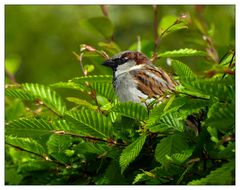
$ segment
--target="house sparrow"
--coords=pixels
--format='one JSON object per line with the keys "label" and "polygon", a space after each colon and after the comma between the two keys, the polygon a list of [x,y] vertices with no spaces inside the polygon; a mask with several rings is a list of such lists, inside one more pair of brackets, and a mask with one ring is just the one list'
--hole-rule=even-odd
{"label": "house sparrow", "polygon": [[121,102],[129,102],[129,101],[143,104],[144,106],[143,99],[147,104],[152,101],[163,97],[166,93],[166,91],[173,91],[177,83],[162,69],[157,67],[153,65],[146,55],[142,53],[135,51],[124,51],[114,56],[110,59],[105,61],[102,65],[107,66],[113,69],[113,86],[117,95]]}

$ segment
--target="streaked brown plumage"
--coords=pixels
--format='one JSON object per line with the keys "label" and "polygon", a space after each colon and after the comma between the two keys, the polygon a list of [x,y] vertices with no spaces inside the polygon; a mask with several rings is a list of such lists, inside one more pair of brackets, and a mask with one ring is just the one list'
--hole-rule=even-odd
{"label": "streaked brown plumage", "polygon": [[139,52],[133,51],[125,51],[104,62],[103,65],[111,67],[113,71],[114,76],[113,83],[115,90],[121,101],[126,102],[126,101],[141,102],[141,99],[155,99],[163,96],[166,91],[173,91],[177,83],[173,80],[171,76],[167,74],[164,70],[153,65],[149,59],[143,54]]}

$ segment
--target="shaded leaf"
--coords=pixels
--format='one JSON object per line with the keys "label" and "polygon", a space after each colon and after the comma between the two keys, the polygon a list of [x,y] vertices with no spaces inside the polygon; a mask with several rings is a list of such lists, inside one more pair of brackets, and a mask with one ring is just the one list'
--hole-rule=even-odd
{"label": "shaded leaf", "polygon": [[6,134],[15,136],[20,137],[39,137],[45,135],[51,134],[54,130],[54,127],[49,123],[45,120],[43,119],[29,118],[31,119],[25,118],[21,119],[20,119],[12,121],[6,124]]}
{"label": "shaded leaf", "polygon": [[185,64],[177,60],[171,60],[171,64],[173,68],[176,73],[180,78],[180,80],[182,82],[184,82],[184,80],[181,80],[182,79],[188,78],[189,79],[195,79],[196,77],[196,76],[189,67]]}
{"label": "shaded leaf", "polygon": [[25,150],[36,153],[43,156],[45,154],[47,154],[47,152],[44,147],[35,140],[30,138],[18,138],[10,136],[7,136],[6,139],[6,143],[10,143],[9,144],[17,146],[24,149]]}
{"label": "shaded leaf", "polygon": [[63,153],[64,151],[65,150],[69,148],[72,143],[71,137],[70,136],[58,135],[54,135],[56,134],[52,135],[51,136],[48,141],[47,144],[49,154],[54,153]]}
{"label": "shaded leaf", "polygon": [[84,142],[79,144],[75,147],[75,151],[76,149],[77,153],[82,154],[88,153],[101,154],[106,153],[111,150],[111,148],[105,144],[97,143],[96,144],[89,142]]}
{"label": "shaded leaf", "polygon": [[14,86],[16,87],[10,87],[6,88],[5,93],[6,96],[14,97],[15,98],[19,98],[25,100],[29,100],[33,101],[35,99],[33,95],[31,95],[31,93],[24,91],[26,90],[20,89],[21,88]]}
{"label": "shaded leaf", "polygon": [[227,81],[216,79],[211,80],[209,79],[204,79],[192,80],[188,79],[190,80],[185,80],[184,86],[189,89],[189,90],[198,92],[202,94],[220,98],[220,99],[224,99],[226,100],[232,98],[234,95],[234,87]]}
{"label": "shaded leaf", "polygon": [[200,180],[194,180],[188,183],[190,185],[229,185],[234,184],[235,179],[234,176],[234,170],[235,166],[234,161],[230,161],[230,162],[224,164],[220,167],[215,170],[211,171],[209,175],[208,174],[205,178],[201,178]]}
{"label": "shaded leaf", "polygon": [[210,107],[207,117],[207,120],[205,121],[205,125],[214,127],[222,131],[226,131],[234,127],[235,121],[235,106],[232,102],[232,104],[228,104],[216,103]]}
{"label": "shaded leaf", "polygon": [[163,164],[167,161],[167,157],[165,156],[170,156],[176,153],[180,153],[185,150],[188,149],[188,146],[186,142],[184,137],[180,135],[176,134],[177,135],[166,136],[168,137],[163,138],[157,146],[155,150],[155,156],[156,160],[162,164]]}
{"label": "shaded leaf", "polygon": [[164,115],[161,117],[158,118],[160,119],[155,120],[154,124],[148,125],[148,127],[150,131],[155,133],[156,132],[162,132],[170,128],[174,129],[178,131],[183,132],[184,130],[184,123],[179,118],[179,114],[178,114],[175,112],[171,113],[169,113]]}
{"label": "shaded leaf", "polygon": [[65,153],[71,145],[72,143],[71,137],[70,136],[58,135],[52,135],[49,139],[47,143],[48,153],[53,157],[59,161],[63,163],[67,163],[69,159],[69,156]]}
{"label": "shaded leaf", "polygon": [[145,135],[143,135],[129,145],[122,151],[119,162],[120,164],[121,169],[121,173],[125,172],[124,171],[130,163],[134,161],[139,154],[145,142],[147,136]]}

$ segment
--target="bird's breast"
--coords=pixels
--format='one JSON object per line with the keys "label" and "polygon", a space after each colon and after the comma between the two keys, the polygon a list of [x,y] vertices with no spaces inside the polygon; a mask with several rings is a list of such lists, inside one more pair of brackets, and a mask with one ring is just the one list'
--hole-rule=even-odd
{"label": "bird's breast", "polygon": [[127,101],[136,102],[141,102],[141,99],[146,99],[148,96],[144,94],[140,91],[137,88],[137,86],[134,80],[130,74],[128,73],[123,73],[125,74],[118,75],[118,76],[114,78],[113,85],[117,95],[119,98],[121,102],[129,102]]}

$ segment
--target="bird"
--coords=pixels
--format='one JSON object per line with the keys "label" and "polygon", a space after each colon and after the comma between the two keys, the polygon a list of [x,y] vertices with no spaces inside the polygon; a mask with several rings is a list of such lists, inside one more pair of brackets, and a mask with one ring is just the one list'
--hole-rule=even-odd
{"label": "bird", "polygon": [[173,92],[177,84],[170,74],[169,74],[161,68],[154,65],[146,55],[140,52],[136,51],[124,51],[115,55],[111,58],[103,62],[102,65],[106,66],[111,68],[113,72],[113,87],[121,103],[122,102],[130,102],[139,103],[143,105],[147,105],[157,99],[161,99],[169,97],[166,92]]}

